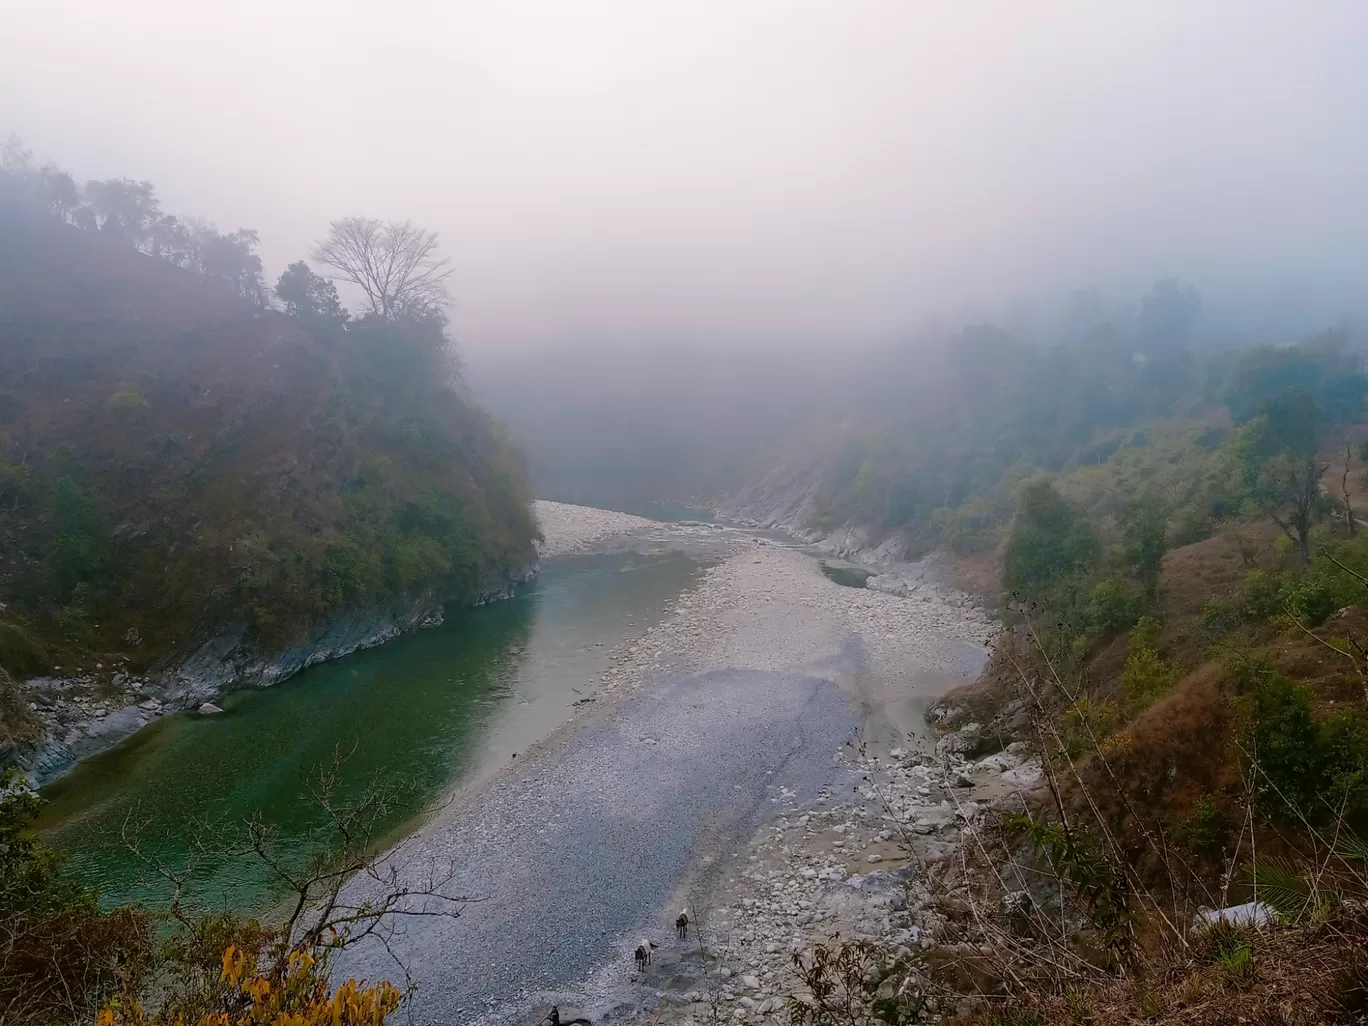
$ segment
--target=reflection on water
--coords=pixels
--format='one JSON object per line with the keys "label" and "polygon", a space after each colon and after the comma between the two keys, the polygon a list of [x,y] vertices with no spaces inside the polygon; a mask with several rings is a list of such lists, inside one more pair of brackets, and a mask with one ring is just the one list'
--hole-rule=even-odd
{"label": "reflection on water", "polygon": [[[125,826],[172,864],[183,867],[198,824],[212,823],[212,836],[240,836],[242,821],[256,811],[278,831],[278,845],[294,861],[324,853],[323,816],[306,798],[319,769],[348,752],[338,778],[339,794],[355,796],[381,773],[411,785],[412,802],[393,813],[384,827],[397,835],[447,792],[502,763],[564,720],[573,701],[590,693],[612,647],[655,623],[699,567],[683,557],[622,554],[568,560],[554,564],[512,600],[454,614],[445,626],[316,667],[272,689],[239,692],[224,699],[225,714],[208,718],[185,714],[167,717],[112,750],[85,761],[42,793],[50,802],[41,824],[49,841],[70,853],[70,867],[112,902],[164,900],[170,886],[145,872],[121,840]],[[195,866],[192,884],[201,903],[260,910],[276,891],[259,863],[215,851]]]}
{"label": "reflection on water", "polygon": [[842,586],[854,588],[865,588],[868,580],[874,574],[870,570],[852,565],[833,565],[823,560],[819,565],[823,574],[835,583]]}

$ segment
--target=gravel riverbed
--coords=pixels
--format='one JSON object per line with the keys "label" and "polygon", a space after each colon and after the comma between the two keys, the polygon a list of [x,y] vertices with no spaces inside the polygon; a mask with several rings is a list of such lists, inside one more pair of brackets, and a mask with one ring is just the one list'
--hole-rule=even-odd
{"label": "gravel riverbed", "polygon": [[[778,977],[792,947],[847,917],[877,909],[897,943],[916,942],[927,927],[914,912],[890,909],[879,865],[899,858],[876,804],[897,801],[930,845],[953,845],[966,820],[946,772],[963,773],[963,763],[919,762],[903,747],[927,703],[978,673],[993,622],[963,599],[923,587],[914,597],[843,587],[826,578],[812,555],[736,532],[719,532],[717,559],[663,621],[615,651],[596,691],[563,729],[519,757],[478,793],[462,798],[392,855],[414,873],[437,860],[459,864],[463,892],[480,897],[456,920],[416,920],[391,942],[420,985],[412,1011],[418,1023],[535,1024],[551,1004],[599,1023],[635,1021],[648,1012],[681,1021],[773,1021],[785,991]],[[637,533],[658,545],[671,530],[649,520],[538,502],[547,550],[564,555]],[[356,951],[340,969],[373,977],[393,970],[384,951]],[[687,942],[676,941],[673,920],[680,906],[692,908],[710,958],[700,958],[697,928]],[[642,936],[659,945],[644,977],[635,973],[631,953]],[[714,527],[686,524],[674,530],[686,541]],[[862,778],[874,771],[882,798]]]}
{"label": "gravel riverbed", "polygon": [[545,500],[535,500],[533,510],[544,537],[537,547],[539,555],[543,560],[586,550],[607,538],[644,532],[659,527],[656,521],[624,513]]}

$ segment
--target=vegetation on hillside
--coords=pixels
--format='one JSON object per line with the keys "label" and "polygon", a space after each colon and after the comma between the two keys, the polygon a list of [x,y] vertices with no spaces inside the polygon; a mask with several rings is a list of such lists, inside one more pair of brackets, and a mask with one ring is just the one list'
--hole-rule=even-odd
{"label": "vegetation on hillside", "polygon": [[[998,722],[1002,740],[1028,740],[1044,763],[1044,787],[980,850],[993,872],[976,900],[997,901],[1002,886],[1022,886],[1033,895],[1028,924],[988,926],[977,985],[984,999],[962,1017],[974,1023],[1103,1022],[1351,1022],[1362,1011],[1368,948],[1360,918],[1368,896],[1368,660],[1368,543],[1348,512],[1368,481],[1354,455],[1365,432],[1363,359],[1333,333],[1296,345],[1251,349],[1216,360],[1202,389],[1154,411],[1162,420],[1129,425],[1127,443],[1091,462],[1067,461],[1048,474],[1034,465],[1015,488],[1011,518],[999,529],[1006,624],[989,674],[963,700]],[[1240,924],[1201,930],[1192,925],[1197,911],[1254,901],[1275,920],[1271,934]],[[1339,453],[1341,474],[1327,480],[1328,453]]]}
{"label": "vegetation on hillside", "polygon": [[[817,526],[831,528],[850,520],[882,532],[902,531],[914,557],[939,546],[965,555],[994,549],[1011,521],[1020,484],[1038,474],[1082,477],[1092,468],[1109,467],[1117,473],[1091,496],[1108,515],[1129,502],[1158,498],[1178,513],[1183,538],[1190,541],[1210,523],[1235,513],[1201,472],[1229,426],[1257,420],[1281,392],[1300,387],[1326,422],[1358,419],[1367,383],[1360,355],[1349,350],[1347,333],[1340,329],[1300,346],[1270,346],[1200,359],[1185,346],[1199,302],[1192,288],[1165,280],[1145,296],[1137,328],[1126,334],[1104,321],[1070,341],[1050,348],[1024,342],[990,326],[967,328],[946,342],[942,355],[913,378],[898,378],[898,393],[875,405],[827,464],[816,501]],[[1246,430],[1247,445],[1260,450],[1249,469],[1264,480],[1248,482],[1243,498],[1283,507],[1282,498],[1305,482],[1305,462],[1296,462],[1305,441],[1263,426]],[[1275,449],[1288,457],[1277,467],[1264,458]],[[1272,417],[1285,425],[1295,418],[1290,409]]]}
{"label": "vegetation on hillside", "polygon": [[[444,313],[446,269],[429,231],[354,218],[337,221],[316,251],[325,272],[363,287],[370,308],[359,317],[345,311],[332,282],[298,261],[267,291],[249,230],[223,236],[204,224],[163,214],[150,183],[113,180],[79,186],[53,165],[37,167],[13,141],[0,162],[0,567],[0,665],[17,678],[102,661],[161,667],[213,635],[244,627],[261,652],[279,651],[342,613],[430,608],[498,589],[532,562],[534,531],[522,455],[503,430],[463,394]],[[348,239],[361,263],[349,262],[338,241]]]}

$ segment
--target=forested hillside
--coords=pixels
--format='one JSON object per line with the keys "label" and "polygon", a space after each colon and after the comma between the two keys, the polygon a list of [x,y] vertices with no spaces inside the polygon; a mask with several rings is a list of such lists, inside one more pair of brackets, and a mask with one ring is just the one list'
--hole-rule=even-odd
{"label": "forested hillside", "polygon": [[[376,297],[380,305],[353,319],[341,306],[334,286],[299,262],[282,277],[273,298],[262,287],[249,233],[237,233],[237,271],[150,248],[147,224],[112,206],[94,182],[74,214],[42,190],[53,174],[11,161],[0,195],[0,565],[0,666],[21,677],[121,660],[134,669],[163,667],[218,631],[243,624],[263,655],[279,649],[341,613],[473,600],[523,573],[535,559],[523,458],[494,421],[464,397],[434,291]],[[319,251],[369,228],[373,248],[417,238],[438,289],[443,265],[431,256],[435,238],[411,228],[350,219],[338,223]]]}
{"label": "forested hillside", "polygon": [[[1068,897],[1054,915],[1076,932],[1024,954],[1007,943],[992,952],[996,1012],[972,1022],[1061,1022],[1074,1003],[1149,1022],[1349,1021],[1362,1010],[1361,933],[1353,918],[1368,893],[1362,862],[1368,827],[1368,543],[1361,518],[1368,490],[1364,358],[1341,327],[1295,343],[1258,346],[1196,357],[1112,348],[1106,338],[1046,351],[1024,349],[995,332],[960,342],[936,387],[968,407],[943,430],[922,417],[917,434],[894,430],[830,468],[818,495],[830,517],[850,516],[905,535],[914,553],[931,548],[994,564],[1004,625],[987,674],[939,707],[942,727],[964,727],[985,750],[1021,741],[1041,760],[1044,781],[1023,815],[1003,822],[1001,859],[1026,865],[1047,882],[1030,896],[1044,911],[1051,891]],[[1247,903],[1247,916],[1207,936],[1189,926],[1197,911]],[[957,355],[979,352],[956,385]],[[974,366],[986,398],[976,403],[968,375]],[[1297,1007],[1302,1018],[1273,1014],[1273,1007]]]}

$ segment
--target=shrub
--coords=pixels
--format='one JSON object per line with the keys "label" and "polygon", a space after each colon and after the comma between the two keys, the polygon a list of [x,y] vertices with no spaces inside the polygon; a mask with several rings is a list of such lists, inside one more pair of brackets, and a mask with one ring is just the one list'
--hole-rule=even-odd
{"label": "shrub", "polygon": [[1265,667],[1259,667],[1247,672],[1241,712],[1245,721],[1244,740],[1248,758],[1256,763],[1258,768],[1255,790],[1264,809],[1285,812],[1306,811],[1315,802],[1317,789],[1322,779],[1320,735],[1312,713],[1311,693],[1308,689]]}
{"label": "shrub", "polygon": [[1242,616],[1246,621],[1253,622],[1266,620],[1278,614],[1282,608],[1282,582],[1278,576],[1255,568],[1249,572],[1242,586],[1240,599]]}
{"label": "shrub", "polygon": [[28,747],[41,737],[41,722],[30,708],[26,696],[6,671],[0,666],[0,756],[12,747]]}
{"label": "shrub", "polygon": [[1230,632],[1237,626],[1239,617],[1226,603],[1215,597],[1204,602],[1198,613],[1198,619],[1205,633],[1214,637],[1219,637]]}
{"label": "shrub", "polygon": [[1181,842],[1196,855],[1215,858],[1220,855],[1229,842],[1229,825],[1210,793],[1204,792],[1198,800],[1191,813],[1179,822],[1176,832]]}
{"label": "shrub", "polygon": [[1152,617],[1141,617],[1128,640],[1128,654],[1122,675],[1121,683],[1128,701],[1134,708],[1144,708],[1173,688],[1179,677],[1178,669],[1160,656],[1157,649],[1160,626]]}
{"label": "shrub", "polygon": [[1095,584],[1090,592],[1086,613],[1087,627],[1094,633],[1101,636],[1107,636],[1132,627],[1145,608],[1145,597],[1135,585],[1118,577],[1112,577]]}
{"label": "shrub", "polygon": [[1319,626],[1344,604],[1340,593],[1339,582],[1319,565],[1315,565],[1298,575],[1283,588],[1280,595],[1282,607],[1308,626]]}
{"label": "shrub", "polygon": [[114,412],[135,413],[140,413],[149,409],[150,405],[138,386],[131,386],[121,389],[110,395],[105,404],[107,409]]}
{"label": "shrub", "polygon": [[0,459],[0,503],[13,506],[17,509],[28,504],[32,494],[31,476],[27,467]]}
{"label": "shrub", "polygon": [[126,984],[152,942],[149,919],[135,908],[101,912],[94,893],[73,883],[62,873],[59,859],[37,841],[32,827],[42,801],[29,790],[14,770],[0,776],[0,1007],[8,1024],[46,1024],[90,1020],[98,1006]]}
{"label": "shrub", "polygon": [[1103,699],[1096,699],[1084,694],[1061,715],[1061,734],[1066,753],[1075,758],[1091,750],[1094,744],[1099,744],[1114,730],[1121,720],[1121,712],[1116,703]]}
{"label": "shrub", "polygon": [[1254,666],[1244,672],[1239,706],[1243,722],[1242,737],[1246,758],[1255,764],[1254,790],[1260,806],[1266,814],[1294,818],[1301,814],[1314,822],[1326,822],[1342,810],[1354,816],[1368,810],[1368,725],[1358,713],[1342,713],[1318,723],[1314,715],[1310,690],[1265,666]]}
{"label": "shrub", "polygon": [[16,677],[23,678],[40,675],[50,667],[51,662],[45,649],[17,624],[5,622],[0,624],[0,666]]}
{"label": "shrub", "polygon": [[209,989],[210,995],[194,995],[184,1008],[174,1002],[151,1016],[133,999],[111,1003],[100,1011],[95,1026],[308,1026],[380,1026],[399,1007],[404,995],[387,981],[372,986],[350,979],[333,989],[328,980],[325,963],[305,949],[292,950],[282,966],[259,967],[256,955],[231,945],[222,952],[220,973]]}

